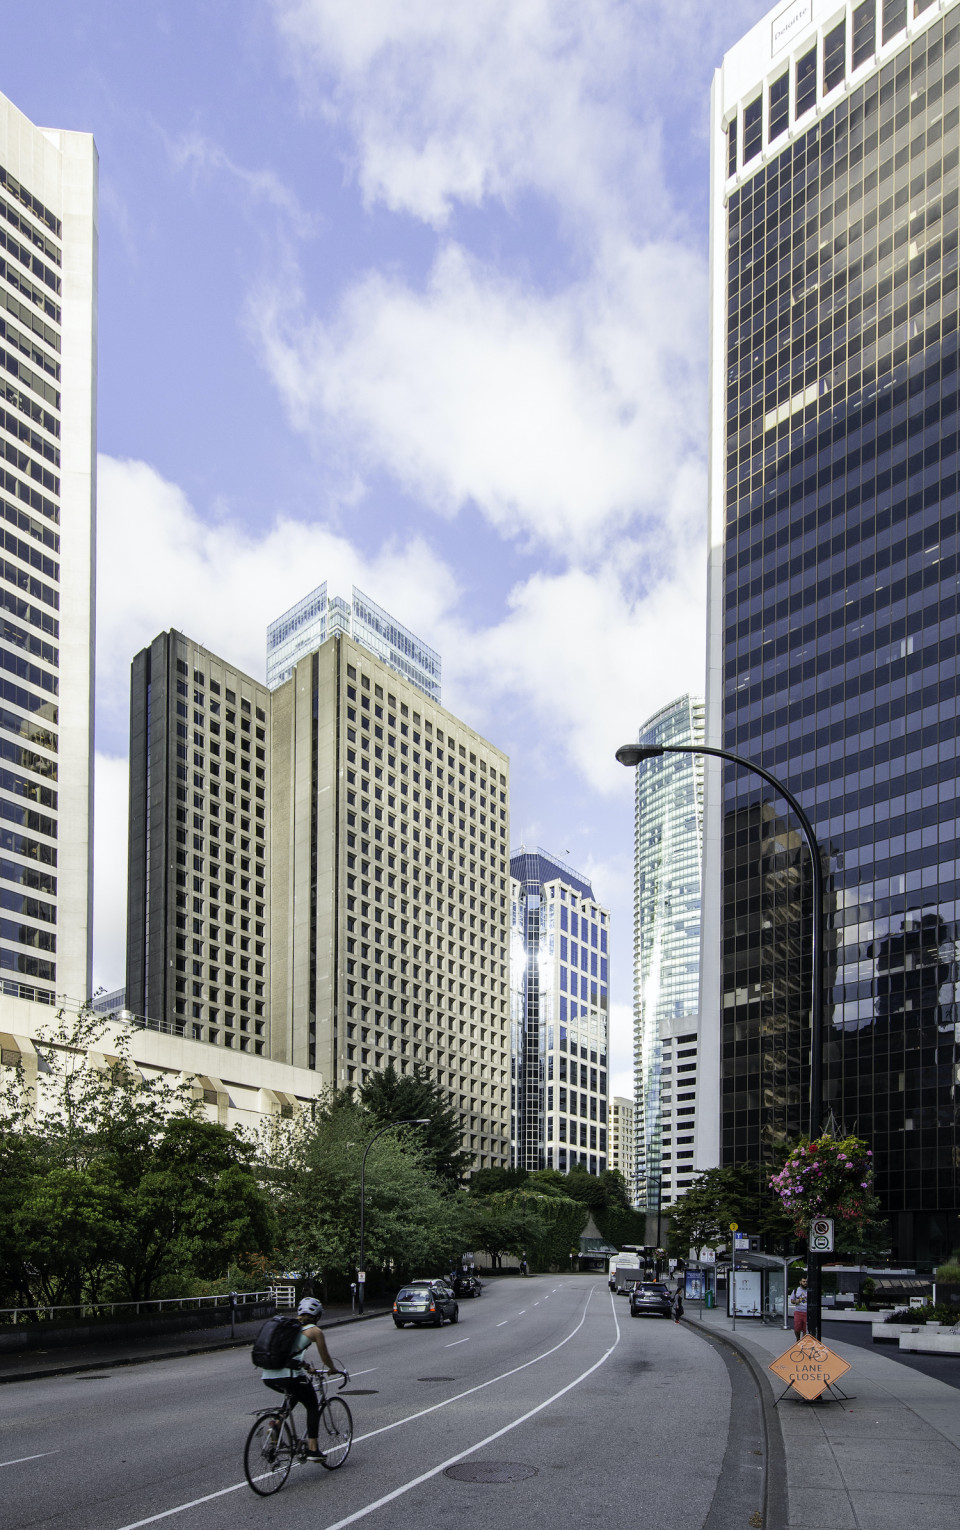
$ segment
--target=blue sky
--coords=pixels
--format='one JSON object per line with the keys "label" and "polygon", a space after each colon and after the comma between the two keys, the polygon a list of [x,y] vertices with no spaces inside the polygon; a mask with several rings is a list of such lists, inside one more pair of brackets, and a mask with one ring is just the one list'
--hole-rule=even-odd
{"label": "blue sky", "polygon": [[334,592],[356,582],[443,654],[445,703],[512,755],[512,839],[566,853],[614,911],[614,1050],[620,1091],[630,1071],[632,784],[611,753],[656,707],[703,682],[706,398],[706,267],[709,80],[723,52],[762,12],[760,5],[699,0],[472,0],[469,6],[410,0],[157,0],[148,7],[112,0],[7,8],[0,87],[37,124],[93,131],[101,162],[96,983],[122,982],[127,684],[132,653],[172,624],[262,675],[265,622],[325,578]]}

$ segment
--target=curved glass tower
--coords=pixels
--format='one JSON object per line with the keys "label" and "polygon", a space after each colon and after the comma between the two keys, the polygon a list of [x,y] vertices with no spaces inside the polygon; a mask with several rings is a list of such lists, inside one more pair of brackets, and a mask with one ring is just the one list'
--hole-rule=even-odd
{"label": "curved glass tower", "polygon": [[[636,770],[634,968],[637,1203],[653,1213],[689,1186],[693,1163],[699,1024],[699,989],[703,783],[703,757],[677,755],[647,760]],[[660,710],[643,725],[637,739],[642,744],[698,743],[704,740],[704,702],[687,694]]]}

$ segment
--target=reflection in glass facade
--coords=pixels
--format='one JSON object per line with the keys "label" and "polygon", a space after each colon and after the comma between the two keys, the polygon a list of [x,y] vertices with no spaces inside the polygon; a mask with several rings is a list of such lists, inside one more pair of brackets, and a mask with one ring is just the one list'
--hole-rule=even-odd
{"label": "reflection in glass facade", "polygon": [[297,662],[307,654],[315,652],[328,637],[340,632],[351,637],[374,654],[436,703],[440,703],[441,657],[354,586],[350,603],[338,596],[329,597],[325,582],[271,623],[267,630],[267,687],[273,691],[289,678]]}
{"label": "reflection in glass facade", "polygon": [[[709,727],[721,726],[723,744],[783,775],[814,819],[828,865],[826,1105],[841,1126],[872,1138],[883,1205],[891,1214],[894,1254],[902,1260],[942,1257],[960,1242],[957,1213],[959,1016],[955,999],[960,888],[957,689],[960,624],[958,286],[960,7],[929,8],[912,0],[910,6],[852,7],[837,36],[837,11],[816,3],[792,45],[794,57],[818,58],[816,111],[799,121],[794,96],[790,135],[737,165],[737,117],[744,156],[744,50],[754,50],[758,81],[771,70],[769,19],[738,46],[742,57],[719,73],[716,162],[715,208],[726,243],[722,293],[716,245],[715,312],[725,315],[723,426],[717,377],[713,420],[725,443],[725,460],[714,458],[714,570]],[[757,1159],[807,1128],[809,931],[805,853],[784,808],[744,773],[726,772],[716,830],[722,841],[720,1148],[723,1162]],[[847,71],[848,90],[823,100]]]}
{"label": "reflection in glass facade", "polygon": [[[637,1203],[655,1213],[659,1203],[667,1206],[690,1185],[693,1171],[699,1017],[699,977],[701,934],[701,862],[703,795],[703,756],[675,755],[647,760],[636,769],[634,956],[635,1113],[637,1140]],[[704,703],[686,695],[658,712],[640,730],[637,741],[643,744],[681,744],[704,742]]]}
{"label": "reflection in glass facade", "polygon": [[578,1164],[594,1175],[608,1168],[608,1130],[609,912],[596,903],[590,882],[544,850],[528,851],[522,848],[511,856],[510,977],[511,999],[511,1165],[534,1171],[550,1167],[565,1172]]}

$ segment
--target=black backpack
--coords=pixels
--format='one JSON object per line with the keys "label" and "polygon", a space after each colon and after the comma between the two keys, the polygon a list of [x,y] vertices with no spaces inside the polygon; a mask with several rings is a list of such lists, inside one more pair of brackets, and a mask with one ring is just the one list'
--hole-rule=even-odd
{"label": "black backpack", "polygon": [[301,1320],[297,1315],[278,1313],[267,1319],[263,1324],[252,1346],[251,1357],[253,1365],[265,1369],[282,1369],[294,1363],[298,1341],[303,1331]]}

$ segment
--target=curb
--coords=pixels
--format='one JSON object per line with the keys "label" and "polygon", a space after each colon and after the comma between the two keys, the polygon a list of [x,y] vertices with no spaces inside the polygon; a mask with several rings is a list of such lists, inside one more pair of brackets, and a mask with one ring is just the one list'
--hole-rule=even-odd
{"label": "curb", "polygon": [[[124,1366],[132,1366],[219,1352],[225,1350],[244,1348],[252,1343],[251,1338],[224,1340],[218,1343],[192,1347],[139,1356],[119,1356],[115,1358],[9,1375],[0,1374],[0,1385],[31,1381],[101,1370],[110,1370]],[[390,1315],[391,1308],[323,1322],[319,1326],[323,1330],[371,1320]]]}
{"label": "curb", "polygon": [[771,1389],[761,1363],[752,1352],[730,1335],[712,1330],[704,1330],[700,1324],[684,1319],[684,1325],[707,1341],[724,1345],[745,1362],[757,1389],[765,1450],[765,1464],[763,1494],[763,1523],[767,1530],[785,1530],[788,1525],[788,1500],[785,1450],[779,1416],[776,1411]]}

